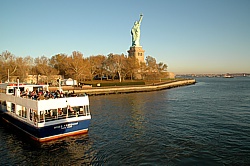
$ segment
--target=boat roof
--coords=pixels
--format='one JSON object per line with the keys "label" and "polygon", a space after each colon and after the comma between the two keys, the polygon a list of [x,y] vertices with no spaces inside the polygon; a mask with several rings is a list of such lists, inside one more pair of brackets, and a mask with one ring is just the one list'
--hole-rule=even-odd
{"label": "boat roof", "polygon": [[[19,87],[40,87],[42,86],[45,87],[49,85],[40,84],[42,85],[36,84],[23,83],[19,83]],[[18,83],[14,82],[12,83],[2,83],[0,84],[0,88],[5,88],[11,86],[15,87],[18,86]]]}
{"label": "boat roof", "polygon": [[74,106],[78,106],[89,105],[89,100],[88,96],[72,97],[58,98],[54,99],[42,100],[33,100],[28,98],[24,98],[6,94],[2,93],[0,93],[0,99],[9,102],[14,103],[18,105],[33,109],[39,111],[52,109],[63,108],[67,107],[69,105],[73,107]]}

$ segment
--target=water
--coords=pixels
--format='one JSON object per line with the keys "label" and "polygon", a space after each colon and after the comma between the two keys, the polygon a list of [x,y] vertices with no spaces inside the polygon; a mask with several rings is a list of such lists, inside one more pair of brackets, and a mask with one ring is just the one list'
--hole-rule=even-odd
{"label": "water", "polygon": [[12,127],[0,122],[0,165],[250,165],[250,77],[237,77],[232,79],[220,78],[197,78],[198,83],[194,85],[153,92],[123,94],[99,96],[91,96],[90,101],[92,113],[92,119],[88,134],[74,137],[70,137],[42,144],[38,144],[25,137],[17,130]]}

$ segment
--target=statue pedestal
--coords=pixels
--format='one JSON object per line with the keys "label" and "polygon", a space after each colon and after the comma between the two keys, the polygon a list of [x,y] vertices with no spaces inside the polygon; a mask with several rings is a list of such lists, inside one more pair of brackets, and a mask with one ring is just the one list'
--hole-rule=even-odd
{"label": "statue pedestal", "polygon": [[132,46],[131,45],[130,50],[126,51],[128,52],[128,56],[133,56],[137,58],[140,63],[143,62],[145,62],[144,58],[144,54],[145,50],[142,49],[142,46]]}

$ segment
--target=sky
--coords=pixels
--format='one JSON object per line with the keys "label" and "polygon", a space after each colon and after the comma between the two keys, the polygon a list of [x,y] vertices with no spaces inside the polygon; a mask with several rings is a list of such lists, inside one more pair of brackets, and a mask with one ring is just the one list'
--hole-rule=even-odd
{"label": "sky", "polygon": [[250,73],[250,0],[70,0],[0,0],[0,52],[8,51],[18,57],[23,57],[30,56],[34,57],[45,56],[50,58],[55,55],[61,53],[69,55],[74,51],[79,51],[83,53],[84,57],[88,57],[92,55],[107,55],[110,53],[128,55],[127,51],[131,45],[131,29],[135,21],[139,19],[141,12],[144,16],[141,25],[141,33],[140,44],[145,51],[145,56],[151,56],[155,58],[158,63],[162,62],[168,65],[168,71],[178,74],[221,73]]}

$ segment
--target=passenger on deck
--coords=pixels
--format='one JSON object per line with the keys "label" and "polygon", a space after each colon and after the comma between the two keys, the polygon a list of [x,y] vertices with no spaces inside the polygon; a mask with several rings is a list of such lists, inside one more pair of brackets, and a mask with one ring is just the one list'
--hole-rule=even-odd
{"label": "passenger on deck", "polygon": [[39,93],[37,99],[38,100],[44,100],[45,99],[44,95]]}
{"label": "passenger on deck", "polygon": [[58,108],[58,114],[61,115],[63,114],[63,112],[61,108]]}
{"label": "passenger on deck", "polygon": [[36,100],[38,96],[37,95],[36,91],[32,91],[31,93],[31,97],[30,95],[31,99]]}

